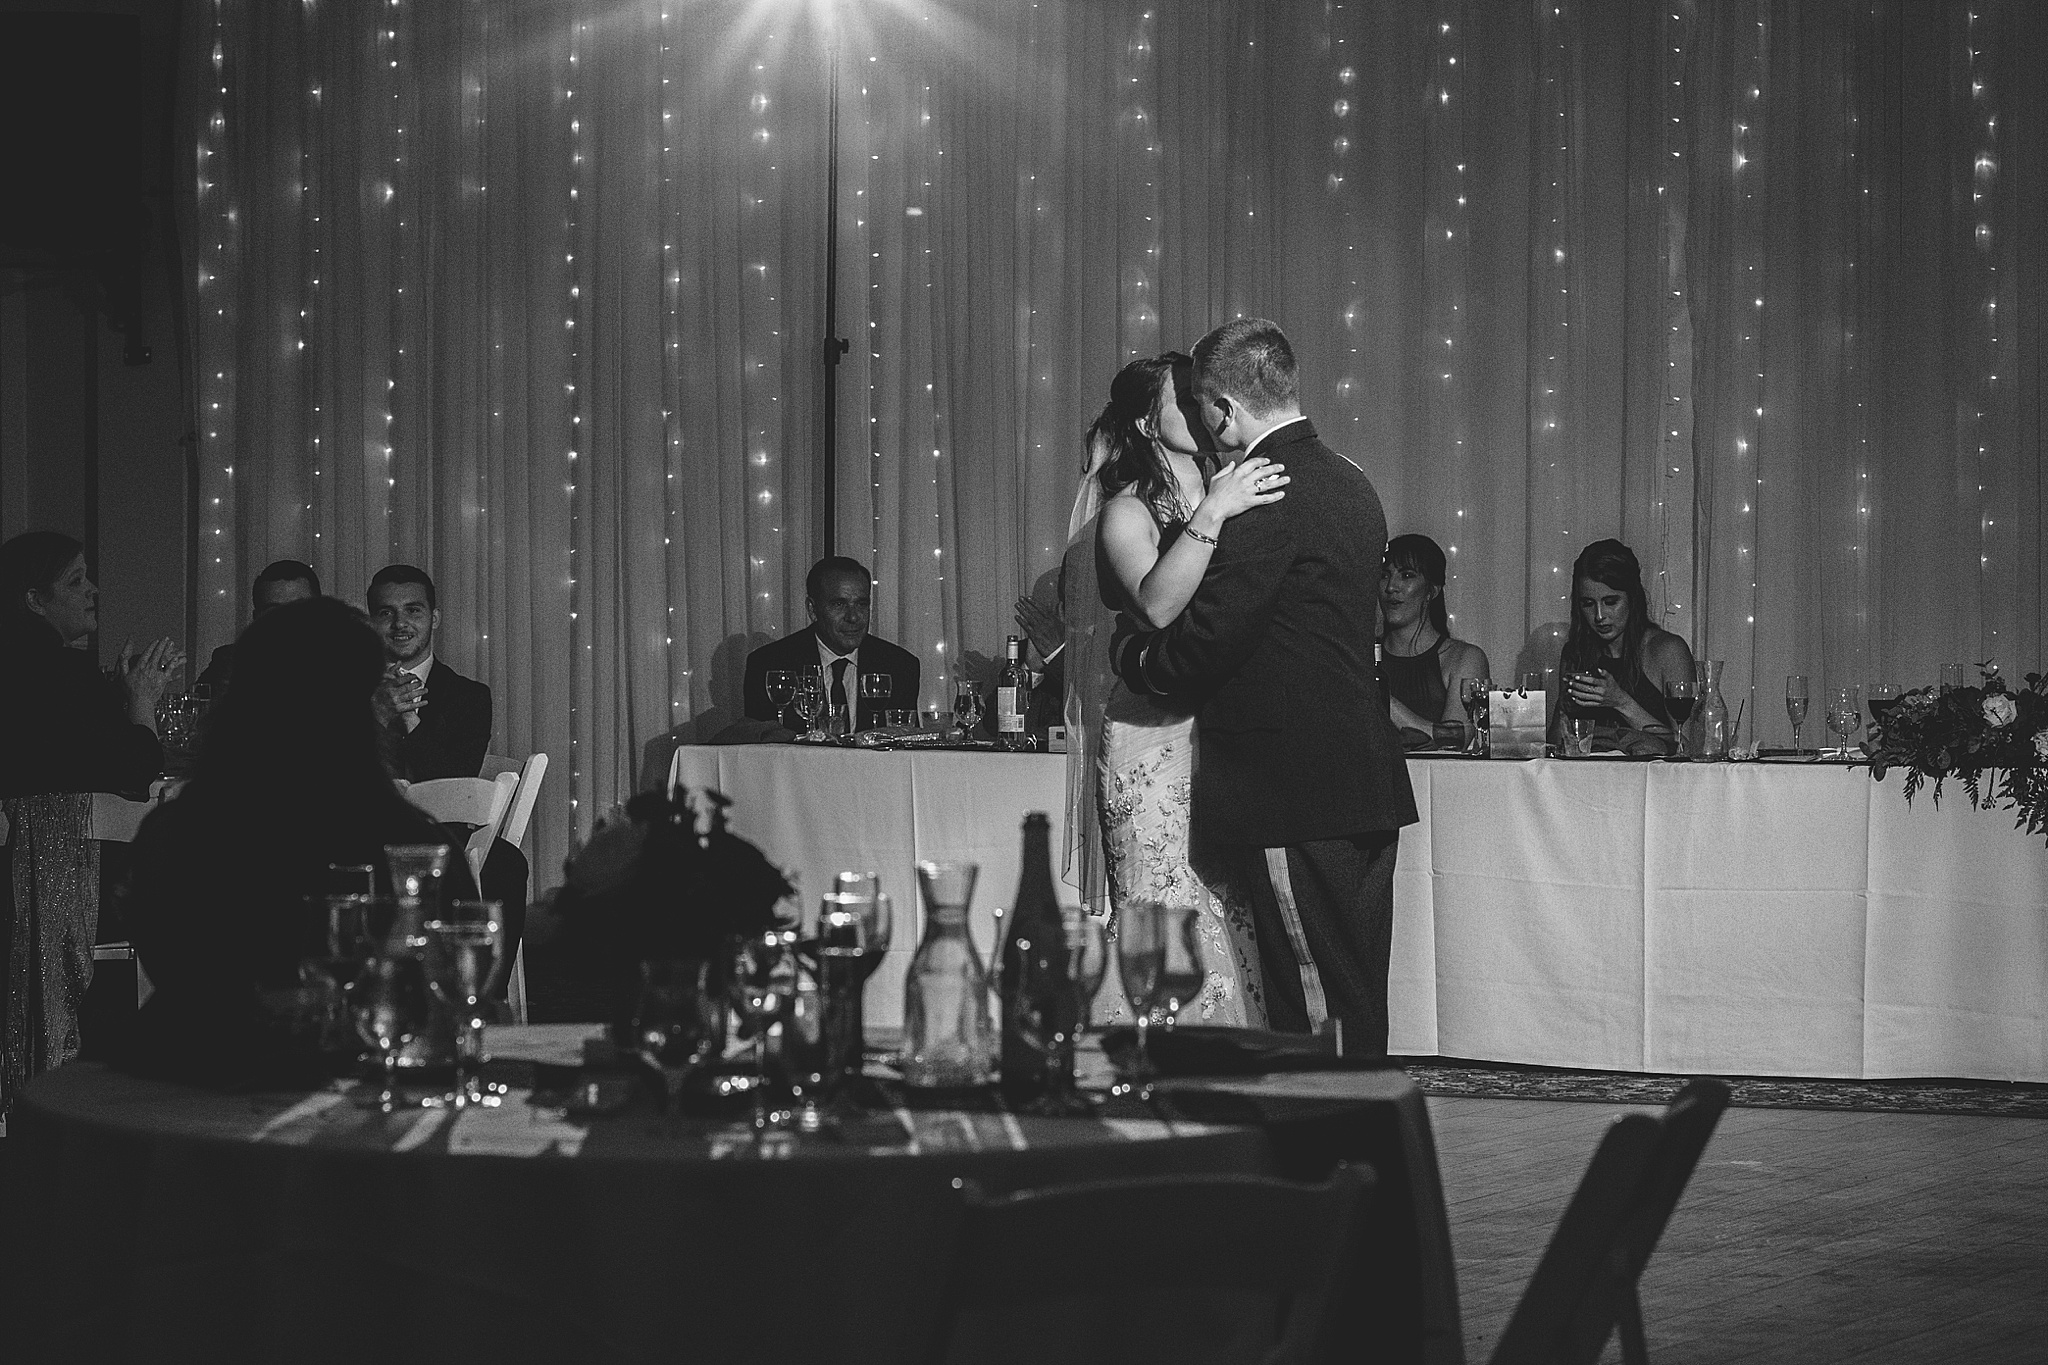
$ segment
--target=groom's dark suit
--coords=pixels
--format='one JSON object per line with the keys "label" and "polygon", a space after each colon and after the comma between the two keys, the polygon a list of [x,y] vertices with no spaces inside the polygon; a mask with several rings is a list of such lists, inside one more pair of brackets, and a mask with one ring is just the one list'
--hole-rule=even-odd
{"label": "groom's dark suit", "polygon": [[1331,1016],[1344,1020],[1346,1053],[1385,1053],[1393,871],[1399,829],[1417,819],[1403,752],[1374,675],[1374,627],[1386,537],[1385,512],[1363,472],[1321,443],[1304,418],[1270,431],[1253,452],[1284,465],[1290,480],[1284,500],[1248,510],[1225,523],[1202,584],[1182,615],[1168,628],[1120,640],[1116,670],[1134,690],[1175,697],[1200,708],[1192,822],[1197,840],[1224,857],[1253,900],[1269,1020],[1272,1027],[1307,1031]]}

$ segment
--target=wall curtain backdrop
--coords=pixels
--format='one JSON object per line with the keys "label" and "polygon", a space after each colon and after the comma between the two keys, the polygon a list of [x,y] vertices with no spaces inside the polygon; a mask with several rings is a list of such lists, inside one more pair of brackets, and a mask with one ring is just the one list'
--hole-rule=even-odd
{"label": "wall curtain backdrop", "polygon": [[[825,232],[840,244],[835,546],[876,569],[876,630],[925,656],[928,701],[998,648],[1014,598],[1057,562],[1086,426],[1118,365],[1244,313],[1274,317],[1297,343],[1307,412],[1376,479],[1396,530],[1424,530],[1452,549],[1450,610],[1506,677],[1565,620],[1570,561],[1589,540],[1618,534],[1639,551],[1662,619],[1729,667],[1724,690],[1768,741],[1785,737],[1781,675],[1930,682],[1940,661],[1996,658],[2016,673],[2042,664],[2041,376],[2044,8],[2033,4],[1401,0],[1245,5],[1226,0],[480,0],[427,4],[212,0],[190,10],[187,100],[203,647],[238,628],[252,574],[274,557],[308,558],[347,597],[387,560],[418,561],[440,581],[444,655],[496,689],[499,750],[555,756],[537,827],[543,887],[574,834],[633,787],[646,744],[678,726],[707,735],[733,716],[745,649],[803,622],[802,572],[822,548]],[[826,107],[836,48],[841,108],[837,215],[826,201]]]}

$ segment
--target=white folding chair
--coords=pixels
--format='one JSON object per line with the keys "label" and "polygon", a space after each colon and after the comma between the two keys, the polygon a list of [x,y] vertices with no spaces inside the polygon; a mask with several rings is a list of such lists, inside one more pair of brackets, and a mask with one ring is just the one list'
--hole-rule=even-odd
{"label": "white folding chair", "polygon": [[474,880],[480,882],[482,866],[512,804],[518,784],[517,775],[508,773],[492,778],[442,778],[401,786],[405,798],[440,823],[475,826],[463,852]]}
{"label": "white folding chair", "polygon": [[[517,788],[496,836],[515,846],[522,846],[549,761],[547,753],[535,753],[523,759],[487,754],[482,766],[483,774],[503,780],[507,775],[516,776]],[[513,1022],[523,1024],[529,1020],[523,945],[515,952],[507,983],[507,1003]]]}

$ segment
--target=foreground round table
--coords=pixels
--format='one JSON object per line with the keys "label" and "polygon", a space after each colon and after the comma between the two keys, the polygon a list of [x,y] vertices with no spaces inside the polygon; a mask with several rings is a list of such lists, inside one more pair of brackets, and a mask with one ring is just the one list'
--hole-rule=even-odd
{"label": "foreground round table", "polygon": [[[777,1139],[762,1147],[733,1123],[631,1114],[578,1123],[516,1091],[499,1108],[376,1115],[339,1087],[304,1093],[225,1094],[75,1064],[39,1078],[15,1109],[9,1141],[8,1337],[31,1348],[14,1359],[102,1360],[197,1353],[213,1360],[904,1360],[917,1356],[927,1304],[942,1288],[958,1179],[995,1191],[1160,1173],[1277,1173],[1312,1179],[1337,1159],[1371,1161],[1380,1180],[1370,1236],[1361,1238],[1358,1310],[1400,1358],[1432,1359],[1431,1340],[1456,1341],[1456,1307],[1434,1155],[1420,1098],[1400,1072],[1336,1073],[1186,1084],[1156,1117],[1043,1119],[995,1113],[900,1109],[872,1114],[834,1138]],[[1106,1276],[1125,1254],[1228,1255],[1228,1248],[1145,1248],[1142,1229],[1110,1229],[1074,1254],[1102,1260]],[[580,1040],[583,1025],[499,1031],[494,1051],[544,1057]]]}

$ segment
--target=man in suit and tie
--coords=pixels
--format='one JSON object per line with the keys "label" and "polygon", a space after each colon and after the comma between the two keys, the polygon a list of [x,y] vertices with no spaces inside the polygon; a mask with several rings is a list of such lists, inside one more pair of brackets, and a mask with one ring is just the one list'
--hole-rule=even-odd
{"label": "man in suit and tie", "polygon": [[387,757],[396,776],[414,782],[447,777],[479,776],[492,730],[492,693],[487,685],[463,676],[435,656],[434,644],[439,622],[436,590],[430,577],[416,566],[396,564],[378,570],[366,592],[371,620],[385,642],[388,663],[385,682],[374,696],[374,704],[387,739]]}
{"label": "man in suit and tie", "polygon": [[1315,1031],[1330,1017],[1342,1021],[1347,1055],[1385,1055],[1393,877],[1399,829],[1417,819],[1403,753],[1374,676],[1374,619],[1386,537],[1385,512],[1363,471],[1323,444],[1299,408],[1297,370],[1291,347],[1277,325],[1244,318],[1215,329],[1194,347],[1195,385],[1204,419],[1224,452],[1258,453],[1287,466],[1288,496],[1225,522],[1201,586],[1181,617],[1158,632],[1123,631],[1113,649],[1118,673],[1131,688],[1198,706],[1198,758],[1192,813],[1192,835],[1225,863],[1252,903],[1270,1025],[1286,1031]]}
{"label": "man in suit and tie", "polygon": [[[883,724],[887,710],[916,710],[920,693],[921,663],[914,654],[869,632],[872,578],[865,566],[845,556],[820,559],[807,574],[805,603],[812,625],[754,650],[747,657],[743,687],[744,712],[750,720],[780,721],[779,709],[767,694],[767,673],[772,670],[822,666],[830,716],[845,708],[855,731]],[[859,679],[863,673],[887,674],[891,681],[888,695],[877,700],[859,697]]]}
{"label": "man in suit and tie", "polygon": [[[289,602],[321,596],[322,590],[318,575],[310,565],[294,560],[281,560],[264,567],[252,584],[252,619]],[[232,679],[234,644],[230,642],[217,647],[213,652],[206,667],[195,681],[195,687],[206,687],[215,699],[224,695]]]}

